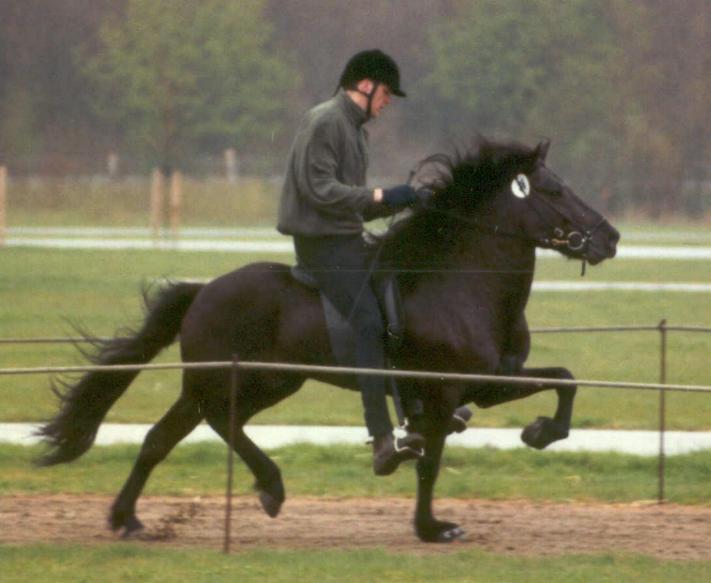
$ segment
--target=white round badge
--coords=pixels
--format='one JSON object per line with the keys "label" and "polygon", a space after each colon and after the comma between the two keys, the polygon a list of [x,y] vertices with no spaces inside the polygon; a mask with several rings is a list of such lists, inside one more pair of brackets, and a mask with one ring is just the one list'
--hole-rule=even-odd
{"label": "white round badge", "polygon": [[529,196],[530,192],[530,184],[528,179],[525,174],[519,174],[512,182],[511,186],[511,190],[514,195],[518,198],[523,199]]}

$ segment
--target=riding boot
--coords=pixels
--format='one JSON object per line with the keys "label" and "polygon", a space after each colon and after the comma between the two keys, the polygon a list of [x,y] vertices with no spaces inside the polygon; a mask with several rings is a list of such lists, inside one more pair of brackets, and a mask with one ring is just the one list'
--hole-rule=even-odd
{"label": "riding boot", "polygon": [[395,438],[392,432],[373,438],[373,469],[375,474],[379,476],[391,475],[403,461],[421,458],[424,454],[425,439],[418,433],[410,433],[403,437],[399,438]]}

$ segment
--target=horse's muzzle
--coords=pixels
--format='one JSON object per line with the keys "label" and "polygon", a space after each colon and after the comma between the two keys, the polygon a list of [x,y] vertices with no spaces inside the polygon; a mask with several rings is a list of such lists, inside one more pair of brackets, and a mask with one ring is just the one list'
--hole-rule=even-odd
{"label": "horse's muzzle", "polygon": [[598,264],[605,260],[614,258],[617,252],[617,245],[620,239],[620,233],[605,219],[595,230],[590,236],[585,254],[587,261],[592,265]]}

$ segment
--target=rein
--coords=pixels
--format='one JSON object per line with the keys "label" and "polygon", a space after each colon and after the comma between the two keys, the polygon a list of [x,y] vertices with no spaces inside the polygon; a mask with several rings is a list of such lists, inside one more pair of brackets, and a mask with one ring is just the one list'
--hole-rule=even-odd
{"label": "rein", "polygon": [[[575,227],[566,233],[561,227],[552,227],[537,208],[528,202],[530,208],[538,215],[541,220],[552,232],[552,237],[530,237],[517,232],[508,231],[500,229],[498,225],[491,226],[481,224],[478,220],[466,218],[452,212],[438,209],[431,206],[421,207],[427,212],[433,212],[455,220],[473,229],[494,235],[516,239],[529,243],[535,246],[548,247],[555,249],[566,247],[573,252],[581,252],[582,258],[581,276],[585,275],[587,262],[586,249],[594,233],[605,223],[606,219],[602,217],[591,229],[583,229],[575,226],[576,224],[569,216],[553,205],[543,197],[539,196],[540,200],[556,213]],[[425,163],[429,163],[433,160],[429,158],[419,162],[410,172],[407,183],[411,184],[416,175]]]}

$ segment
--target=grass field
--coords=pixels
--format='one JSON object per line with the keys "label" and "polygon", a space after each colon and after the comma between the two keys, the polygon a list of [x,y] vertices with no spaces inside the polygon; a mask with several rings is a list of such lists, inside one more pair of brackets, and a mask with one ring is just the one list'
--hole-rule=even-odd
{"label": "grass field", "polygon": [[[446,449],[437,490],[438,497],[510,500],[628,502],[655,499],[657,494],[657,460],[653,457],[608,453],[534,452],[528,450],[470,449],[451,447]],[[415,472],[411,463],[386,480],[374,476],[370,470],[370,453],[366,446],[328,446],[298,445],[271,450],[270,455],[281,467],[289,496],[316,496],[337,495],[347,497],[380,496],[414,496]],[[138,445],[96,446],[76,463],[44,469],[34,468],[31,463],[43,449],[39,446],[0,445],[0,495],[27,493],[90,493],[114,495],[121,487],[137,455]],[[145,494],[187,496],[224,494],[226,447],[216,442],[180,445],[151,475]],[[706,451],[668,458],[666,492],[668,501],[683,504],[711,504],[708,494],[711,481],[711,452]],[[253,477],[240,461],[235,467],[235,493],[252,495]]]}
{"label": "grass field", "polygon": [[[80,179],[68,177],[64,179],[45,179],[27,178],[11,179],[8,188],[8,221],[9,225],[36,226],[149,226],[150,183],[148,179],[133,178],[117,181],[95,178]],[[219,179],[196,180],[186,177],[183,182],[182,215],[184,224],[220,226],[251,225],[273,221],[280,185],[277,181],[245,177],[235,184]]]}
{"label": "grass field", "polygon": [[542,558],[502,556],[479,551],[453,552],[438,554],[395,553],[382,550],[340,551],[303,551],[265,550],[239,553],[227,556],[208,550],[147,548],[139,545],[125,543],[99,547],[81,547],[40,545],[0,548],[3,582],[8,583],[23,583],[27,581],[51,581],[55,583],[74,583],[79,580],[88,581],[123,582],[128,581],[157,582],[190,581],[194,583],[232,581],[248,583],[310,581],[335,582],[397,581],[469,583],[498,581],[528,583],[648,582],[653,583],[697,583],[708,579],[711,568],[708,562],[661,561],[645,557],[607,554]]}
{"label": "grass field", "polygon": [[[138,323],[141,317],[140,284],[162,276],[211,278],[252,260],[292,260],[288,255],[256,256],[226,253],[184,253],[169,251],[69,251],[10,248],[0,250],[0,328],[2,337],[73,336],[69,322],[78,322],[97,335],[111,335],[118,328]],[[665,318],[672,324],[711,325],[711,303],[705,294],[599,292],[591,293],[534,293],[527,313],[531,327],[566,326],[653,325]],[[659,336],[655,332],[629,334],[534,335],[534,348],[529,363],[534,366],[565,364],[580,378],[644,382],[659,381]],[[651,392],[583,389],[579,393],[574,425],[580,427],[654,428],[657,422],[657,396]],[[310,382],[298,395],[255,418],[256,423],[361,424],[361,411],[357,395]],[[587,281],[708,282],[709,264],[701,261],[642,261],[618,260],[588,270]],[[107,421],[154,422],[177,396],[180,381],[178,372],[144,373],[110,413]],[[48,417],[55,409],[46,376],[2,378],[4,406],[0,412],[1,421],[30,421]],[[669,340],[669,383],[711,384],[708,361],[711,336],[703,334],[672,333]],[[73,347],[63,345],[0,345],[0,367],[67,365],[83,363]],[[521,426],[540,414],[546,414],[554,408],[555,395],[547,394],[477,413],[476,424],[483,426]],[[675,429],[711,429],[711,403],[704,395],[674,394],[669,396],[669,427]],[[539,260],[537,280],[579,280],[579,263],[555,259]],[[175,346],[159,358],[163,361],[178,360]]]}
{"label": "grass field", "polygon": [[[607,581],[694,582],[710,580],[711,562],[669,561],[613,553],[540,558],[456,550],[424,555],[415,550],[395,554],[386,550],[294,551],[258,550],[227,556],[208,550],[163,548],[159,545],[121,543],[92,547],[33,545],[0,547],[1,581],[235,581],[369,581],[373,580],[570,582]],[[0,248],[0,337],[71,336],[68,320],[80,322],[98,336],[140,321],[139,283],[160,276],[212,277],[252,260],[267,259],[289,261],[291,257],[163,252],[62,251]],[[656,493],[656,460],[636,456],[516,451],[471,450],[448,448],[437,490],[437,497],[628,501],[652,499]],[[711,302],[702,294],[644,294],[628,292],[598,292],[585,294],[543,293],[534,295],[528,313],[531,327],[655,324],[664,317],[672,324],[711,325]],[[271,452],[282,468],[289,495],[413,496],[414,475],[410,467],[385,481],[371,477],[366,447],[288,447]],[[659,337],[653,333],[597,335],[547,335],[534,337],[533,365],[565,364],[581,378],[657,382]],[[73,465],[38,472],[29,465],[40,449],[4,445],[0,447],[0,494],[70,492],[115,494],[133,462],[138,446],[97,447]],[[224,448],[214,443],[180,446],[156,471],[145,492],[187,496],[224,491]],[[657,418],[657,395],[648,392],[581,389],[573,425],[583,427],[655,428]],[[286,423],[362,424],[358,396],[311,382],[297,396],[259,416],[255,422]],[[144,373],[108,416],[109,421],[154,422],[178,395],[178,373]],[[614,261],[588,271],[588,281],[709,282],[708,262]],[[46,376],[1,378],[1,421],[38,420],[55,412]],[[672,502],[707,505],[711,463],[707,452],[670,458],[667,463],[667,495]],[[710,385],[708,335],[671,335],[669,381]],[[71,347],[42,345],[0,346],[0,367],[64,365],[82,362]],[[521,402],[476,413],[474,426],[519,426],[554,409],[554,395],[542,395]],[[668,427],[675,429],[711,429],[711,400],[705,396],[670,394]],[[579,279],[579,264],[546,259],[538,264],[537,280]],[[49,210],[43,216],[30,206],[18,224],[76,225],[83,214],[78,210],[60,215]],[[236,465],[236,491],[247,494],[252,484],[241,464]],[[99,215],[99,223],[135,225],[141,209],[117,222]],[[675,243],[677,226],[660,232]],[[177,351],[172,347],[160,360],[177,360]]]}
{"label": "grass field", "polygon": [[[384,549],[302,550],[294,551],[270,549],[239,551],[227,557],[214,550],[165,547],[159,543],[116,543],[93,546],[49,545],[7,545],[0,547],[3,581],[183,581],[262,580],[390,581],[405,579],[415,581],[597,581],[706,581],[711,573],[711,561],[669,561],[612,552],[551,557],[511,555],[474,550],[458,551],[456,545],[429,554],[414,542],[410,550],[395,552]],[[627,502],[652,499],[656,490],[654,459],[614,454],[577,454],[447,449],[438,486],[438,497],[477,499],[524,499],[571,502],[578,501]],[[301,446],[277,449],[271,453],[281,466],[289,496],[332,496],[347,497],[413,496],[413,467],[404,468],[386,480],[373,477],[369,471],[369,456],[365,448]],[[16,493],[46,494],[57,493],[115,494],[133,461],[137,446],[98,447],[70,466],[36,470],[28,464],[40,449],[15,446],[0,446],[0,497]],[[151,495],[205,496],[223,494],[225,448],[216,444],[181,445],[155,472],[145,493]],[[711,462],[708,453],[671,457],[666,488],[671,502],[707,504]],[[251,494],[251,479],[240,463],[236,465],[236,494]]]}

